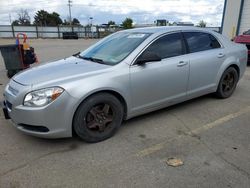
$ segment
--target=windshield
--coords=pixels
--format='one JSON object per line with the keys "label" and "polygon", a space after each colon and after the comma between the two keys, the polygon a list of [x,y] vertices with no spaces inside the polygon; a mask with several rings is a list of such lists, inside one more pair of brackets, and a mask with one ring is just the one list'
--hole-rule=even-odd
{"label": "windshield", "polygon": [[120,32],[122,33],[117,33],[109,37],[108,37],[98,44],[92,48],[81,53],[79,55],[81,58],[95,62],[100,63],[111,65],[113,65],[117,64],[127,57],[130,53],[144,41],[150,34],[149,33],[145,33],[133,32],[135,33],[127,32]]}

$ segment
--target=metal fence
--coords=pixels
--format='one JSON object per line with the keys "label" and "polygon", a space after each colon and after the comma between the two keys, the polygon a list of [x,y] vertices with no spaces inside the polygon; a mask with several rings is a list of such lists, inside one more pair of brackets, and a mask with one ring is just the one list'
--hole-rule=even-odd
{"label": "metal fence", "polygon": [[[121,29],[122,28],[112,28],[93,26],[41,26],[22,26],[4,25],[0,25],[0,38],[15,38],[17,34],[21,32],[26,33],[29,38],[63,38],[63,33],[66,32],[76,32],[79,38],[100,38],[104,37]],[[220,28],[218,27],[207,27],[207,29],[210,29],[215,31],[220,32]]]}
{"label": "metal fence", "polygon": [[107,35],[116,31],[117,30],[106,28],[100,28],[97,26],[45,26],[22,26],[4,25],[0,25],[0,38],[15,38],[17,34],[21,32],[26,33],[29,38],[62,38],[64,32],[76,32],[79,38],[98,38],[103,37]]}

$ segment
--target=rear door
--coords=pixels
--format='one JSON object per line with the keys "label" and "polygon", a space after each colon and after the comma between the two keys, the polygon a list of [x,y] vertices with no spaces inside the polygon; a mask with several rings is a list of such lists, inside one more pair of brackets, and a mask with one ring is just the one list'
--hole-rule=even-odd
{"label": "rear door", "polygon": [[181,33],[180,32],[163,35],[150,44],[143,53],[153,53],[158,55],[163,60],[155,62],[148,62],[143,65],[139,65],[135,64],[130,67],[131,89],[132,93],[131,93],[133,104],[133,111],[141,110],[145,110],[145,108],[150,108],[165,105],[169,102],[175,100],[180,99],[184,99],[186,96],[187,84],[188,82],[189,64],[188,60],[185,57],[185,48]]}
{"label": "rear door", "polygon": [[220,67],[225,59],[225,54],[224,49],[215,37],[209,33],[203,32],[197,32],[193,31],[191,32],[183,32],[183,34],[187,44],[189,54],[188,57],[190,61],[190,72],[188,88],[187,94],[190,98],[212,92],[216,89],[216,77],[218,73]]}

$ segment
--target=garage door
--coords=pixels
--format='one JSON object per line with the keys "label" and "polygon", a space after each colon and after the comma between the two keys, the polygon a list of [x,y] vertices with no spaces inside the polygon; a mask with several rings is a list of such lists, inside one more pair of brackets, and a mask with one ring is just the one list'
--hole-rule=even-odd
{"label": "garage door", "polygon": [[242,14],[240,26],[239,34],[241,34],[245,31],[249,30],[250,28],[250,0],[244,0],[244,2]]}

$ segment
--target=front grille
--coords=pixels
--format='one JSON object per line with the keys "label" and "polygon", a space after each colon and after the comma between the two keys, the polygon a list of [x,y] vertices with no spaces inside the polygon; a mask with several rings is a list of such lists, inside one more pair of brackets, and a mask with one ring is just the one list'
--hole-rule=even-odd
{"label": "front grille", "polygon": [[36,126],[25,124],[17,124],[20,126],[24,129],[31,131],[38,132],[49,132],[49,129],[47,127],[43,126]]}

